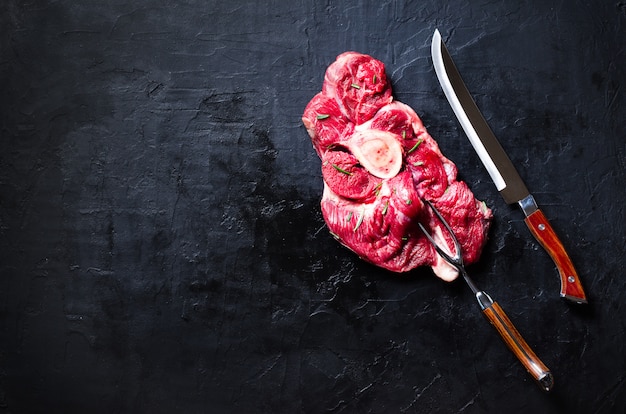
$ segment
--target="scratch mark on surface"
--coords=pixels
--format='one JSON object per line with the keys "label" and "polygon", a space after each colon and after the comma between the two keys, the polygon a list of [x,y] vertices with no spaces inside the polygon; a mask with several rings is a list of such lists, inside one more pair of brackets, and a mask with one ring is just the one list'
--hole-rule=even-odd
{"label": "scratch mark on surface", "polygon": [[404,407],[403,407],[399,410],[402,412],[406,412],[412,408],[419,400],[424,394],[427,390],[431,388],[435,382],[441,378],[441,374],[438,373],[425,387],[420,390],[417,390],[415,396],[408,406]]}
{"label": "scratch mark on surface", "polygon": [[469,401],[462,407],[458,410],[458,413],[464,412],[467,408],[474,405],[476,401],[476,399],[479,395],[479,393],[476,393],[470,401]]}

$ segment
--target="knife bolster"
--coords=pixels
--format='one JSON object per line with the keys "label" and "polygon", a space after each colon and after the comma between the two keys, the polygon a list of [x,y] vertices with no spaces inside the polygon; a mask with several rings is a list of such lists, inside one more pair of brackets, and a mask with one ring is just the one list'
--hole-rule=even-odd
{"label": "knife bolster", "polygon": [[518,201],[518,203],[524,213],[526,217],[528,217],[539,209],[534,198],[530,193],[529,195]]}

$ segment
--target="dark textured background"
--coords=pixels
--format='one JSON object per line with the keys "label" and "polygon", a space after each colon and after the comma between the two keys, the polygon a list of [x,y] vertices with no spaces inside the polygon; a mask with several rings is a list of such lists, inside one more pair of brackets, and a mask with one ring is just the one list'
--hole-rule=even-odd
{"label": "dark textured background", "polygon": [[[0,7],[0,413],[63,412],[330,413],[624,413],[626,408],[625,185],[626,2],[620,1],[356,1],[59,1],[7,0]],[[457,163],[461,177],[495,211],[494,223],[485,253],[470,273],[502,306],[557,379],[553,394],[542,394],[484,319],[468,289],[461,283],[446,284],[424,269],[397,276],[363,263],[335,242],[325,229],[318,205],[321,192],[320,164],[299,118],[305,106],[321,86],[325,68],[346,49],[367,53],[385,62],[396,98],[414,107],[447,156]],[[558,297],[558,278],[554,265],[526,230],[520,210],[503,203],[448,106],[432,68],[429,41],[438,27],[483,112],[570,252],[592,303],[585,307],[571,306]]]}

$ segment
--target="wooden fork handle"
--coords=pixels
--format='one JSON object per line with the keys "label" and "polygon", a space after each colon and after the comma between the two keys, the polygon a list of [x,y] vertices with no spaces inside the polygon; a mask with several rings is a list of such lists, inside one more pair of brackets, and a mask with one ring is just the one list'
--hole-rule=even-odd
{"label": "wooden fork handle", "polygon": [[496,329],[505,343],[535,380],[544,391],[550,391],[554,384],[553,375],[547,367],[536,355],[517,330],[503,310],[496,301],[483,309],[483,313],[490,322]]}

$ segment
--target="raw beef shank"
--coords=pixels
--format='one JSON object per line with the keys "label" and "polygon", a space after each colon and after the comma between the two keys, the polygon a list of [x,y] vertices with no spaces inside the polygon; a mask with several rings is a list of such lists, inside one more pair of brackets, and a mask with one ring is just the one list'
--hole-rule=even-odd
{"label": "raw beef shank", "polygon": [[453,244],[430,209],[421,200],[430,200],[452,227],[462,247],[464,262],[469,264],[477,260],[486,241],[492,213],[483,202],[477,200],[465,183],[457,180],[457,167],[442,154],[436,141],[429,135],[420,119],[411,107],[393,99],[391,86],[386,76],[383,63],[367,55],[354,52],[342,53],[327,69],[321,92],[314,96],[304,110],[302,120],[322,163],[321,167],[324,186],[321,203],[323,217],[332,235],[340,242],[366,261],[394,272],[407,272],[419,266],[431,266],[435,275],[449,282],[458,276],[457,271],[440,258],[417,225],[419,221],[434,234],[439,244],[452,248]]}

